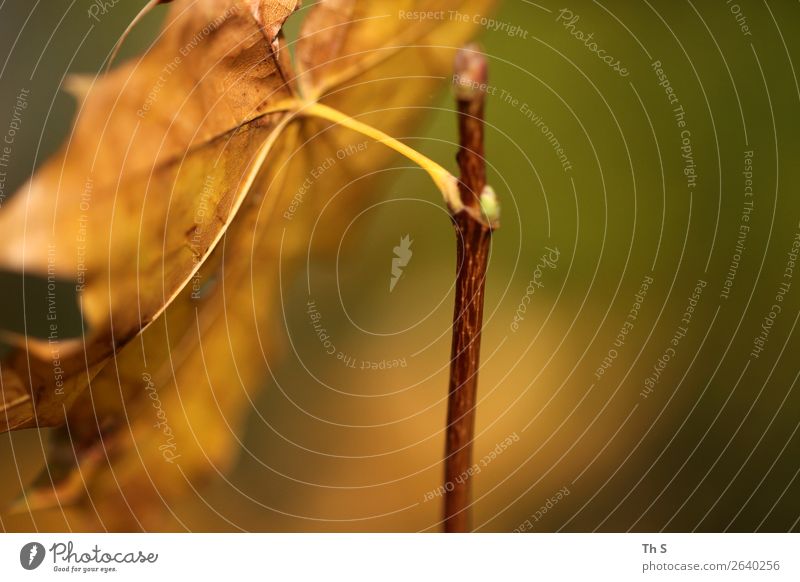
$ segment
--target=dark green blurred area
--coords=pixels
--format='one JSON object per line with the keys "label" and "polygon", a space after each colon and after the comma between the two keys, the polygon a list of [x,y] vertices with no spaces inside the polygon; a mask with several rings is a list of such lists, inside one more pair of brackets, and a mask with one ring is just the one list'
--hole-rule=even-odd
{"label": "dark green blurred area", "polygon": [[[800,396],[796,387],[800,282],[795,275],[760,355],[750,355],[782,281],[793,242],[800,232],[798,82],[800,7],[796,2],[738,2],[748,28],[744,32],[727,2],[572,2],[574,30],[584,31],[631,73],[619,76],[558,20],[562,5],[509,0],[493,18],[521,29],[485,30],[481,39],[491,63],[486,145],[491,181],[502,201],[502,227],[494,238],[488,285],[475,454],[479,459],[512,432],[522,437],[475,479],[475,527],[485,531],[512,531],[529,522],[535,531],[783,531],[800,529]],[[452,302],[453,236],[438,196],[422,171],[396,168],[379,204],[353,213],[354,233],[336,260],[311,260],[314,296],[341,348],[370,360],[406,358],[409,366],[369,375],[350,373],[321,351],[307,323],[305,282],[287,284],[286,326],[296,347],[274,373],[243,438],[247,448],[229,481],[212,483],[178,509],[192,529],[307,530],[423,530],[438,520],[438,506],[422,497],[439,483]],[[9,197],[66,137],[75,103],[59,89],[67,72],[96,72],[141,2],[120,3],[94,24],[81,2],[6,2],[0,9],[0,83],[0,134],[22,89],[31,91],[20,130],[15,137],[3,195]],[[0,438],[0,503],[14,498],[42,464],[39,436],[29,431]],[[455,172],[456,129],[451,96],[444,94],[423,131],[399,137]],[[743,222],[746,151],[752,151],[753,203],[745,245],[727,298],[722,294]],[[698,280],[707,282],[690,322],[653,390],[643,397],[646,380],[671,344]],[[120,54],[123,59],[144,50],[158,31],[161,8],[135,28]],[[556,268],[546,269],[517,329],[511,325],[547,246],[560,251]],[[408,233],[415,253],[393,293],[387,293],[393,247]],[[0,309],[4,329],[18,329],[22,308],[6,274]],[[645,276],[654,280],[623,346],[614,344]],[[686,128],[681,128],[652,64],[659,61],[685,113]],[[682,156],[682,129],[688,130],[698,180],[689,189]],[[571,492],[537,520],[532,516],[564,486]],[[30,528],[24,516],[2,517],[5,530]],[[612,348],[618,354],[600,380],[594,375]],[[312,376],[358,397],[322,389]],[[557,140],[571,168],[560,161],[552,140]],[[28,313],[35,316],[37,302],[29,296]],[[415,389],[392,397],[404,385]]]}

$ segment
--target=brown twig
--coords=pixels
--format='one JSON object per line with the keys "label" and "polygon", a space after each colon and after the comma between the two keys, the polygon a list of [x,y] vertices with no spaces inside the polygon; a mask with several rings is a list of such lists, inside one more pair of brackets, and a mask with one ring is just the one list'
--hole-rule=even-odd
{"label": "brown twig", "polygon": [[445,502],[444,515],[446,532],[465,532],[470,530],[470,521],[472,448],[474,435],[476,398],[482,324],[485,280],[492,232],[497,226],[497,207],[493,191],[487,187],[484,154],[484,111],[487,77],[487,61],[476,45],[471,45],[459,51],[456,58],[454,84],[458,108],[460,147],[457,157],[460,170],[460,196],[465,208],[453,215],[457,241],[457,277],[452,342],[446,437],[445,480]]}

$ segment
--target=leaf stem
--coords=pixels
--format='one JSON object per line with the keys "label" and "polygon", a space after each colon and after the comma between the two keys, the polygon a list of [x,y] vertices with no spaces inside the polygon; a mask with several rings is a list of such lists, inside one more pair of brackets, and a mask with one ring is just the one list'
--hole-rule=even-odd
{"label": "leaf stem", "polygon": [[447,205],[452,213],[459,212],[463,207],[459,193],[458,181],[453,175],[440,165],[412,148],[378,129],[357,120],[337,110],[323,104],[315,102],[307,102],[298,110],[298,114],[306,116],[313,116],[331,121],[374,139],[393,149],[421,167],[428,173],[442,194]]}
{"label": "leaf stem", "polygon": [[487,67],[485,58],[475,45],[459,50],[456,58],[455,71],[460,146],[457,158],[460,170],[460,194],[463,210],[452,215],[457,241],[456,291],[453,322],[446,436],[444,525],[446,532],[470,532],[471,477],[472,455],[476,409],[476,400],[483,312],[485,282],[492,232],[497,226],[498,206],[492,190],[487,186],[484,153],[484,110]]}

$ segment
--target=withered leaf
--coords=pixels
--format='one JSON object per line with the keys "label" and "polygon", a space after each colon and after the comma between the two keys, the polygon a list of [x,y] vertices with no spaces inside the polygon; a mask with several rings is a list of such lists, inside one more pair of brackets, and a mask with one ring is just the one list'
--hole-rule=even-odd
{"label": "withered leaf", "polygon": [[[64,413],[102,364],[162,313],[208,256],[239,209],[270,147],[290,118],[285,111],[269,114],[272,104],[293,97],[280,62],[280,26],[296,7],[296,1],[202,0],[198,2],[176,2],[157,44],[145,55],[86,86],[72,135],[62,149],[27,183],[0,214],[0,228],[6,239],[0,250],[0,267],[76,280],[81,288],[81,307],[88,329],[85,339],[58,343],[18,337],[18,350],[2,366],[3,396],[0,430],[63,424]],[[54,374],[53,359],[58,359],[64,378]]]}
{"label": "withered leaf", "polygon": [[[278,350],[267,333],[278,283],[273,276],[278,250],[275,237],[265,236],[270,222],[321,149],[331,152],[354,141],[352,132],[329,128],[331,123],[301,116],[304,102],[324,103],[396,136],[417,122],[450,71],[455,50],[474,34],[475,25],[460,19],[409,21],[401,15],[413,11],[460,11],[466,14],[487,12],[492,0],[388,1],[322,0],[308,11],[297,47],[297,72],[292,69],[280,27],[298,5],[293,0],[174,0],[158,42],[143,56],[97,79],[74,81],[82,99],[73,132],[61,152],[43,167],[0,214],[6,245],[0,249],[0,267],[45,274],[55,265],[58,276],[78,280],[87,331],[83,339],[52,343],[27,337],[15,338],[15,351],[2,361],[0,431],[32,426],[67,426],[55,435],[59,457],[60,474],[47,470],[23,502],[30,509],[87,500],[70,527],[127,529],[160,527],[174,500],[194,488],[196,479],[225,472],[238,445],[235,433],[266,370],[263,353]],[[326,174],[326,188],[332,192],[389,160],[390,150],[383,155],[349,159]],[[54,344],[64,373],[64,384],[58,387],[53,372]],[[298,146],[321,131],[326,135],[297,150]],[[353,198],[363,195],[363,188],[351,188]],[[205,293],[199,300],[196,291],[201,282]],[[256,277],[249,265],[260,265]]]}

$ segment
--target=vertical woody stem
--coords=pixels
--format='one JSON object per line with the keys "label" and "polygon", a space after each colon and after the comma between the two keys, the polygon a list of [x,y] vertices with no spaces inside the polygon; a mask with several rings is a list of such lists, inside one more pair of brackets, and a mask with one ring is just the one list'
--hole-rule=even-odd
{"label": "vertical woody stem", "polygon": [[446,532],[466,532],[470,530],[472,448],[474,436],[476,399],[484,298],[484,288],[492,231],[496,226],[496,204],[493,192],[487,188],[484,154],[484,111],[487,75],[486,59],[475,45],[459,50],[456,58],[454,79],[458,111],[460,147],[457,157],[460,173],[459,192],[464,208],[452,214],[457,240],[457,277],[452,342],[446,437],[444,521]]}

